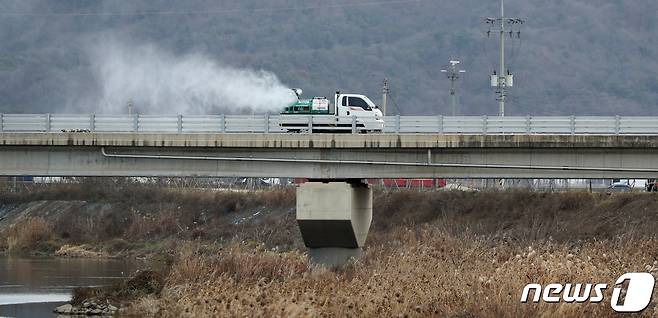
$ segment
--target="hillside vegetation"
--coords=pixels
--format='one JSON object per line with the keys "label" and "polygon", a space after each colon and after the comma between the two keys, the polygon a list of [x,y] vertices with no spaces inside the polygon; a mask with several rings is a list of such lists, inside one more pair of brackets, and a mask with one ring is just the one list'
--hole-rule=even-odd
{"label": "hillside vegetation", "polygon": [[[472,115],[497,114],[497,106],[487,78],[497,63],[497,41],[486,37],[483,18],[498,15],[498,1],[368,1],[291,1],[285,0],[189,1],[12,0],[0,2],[0,42],[0,112],[100,112],[99,99],[103,94],[102,76],[95,69],[89,54],[100,43],[109,43],[108,38],[120,39],[130,46],[150,45],[174,55],[200,53],[224,64],[236,67],[272,71],[289,87],[303,87],[309,95],[328,96],[336,90],[362,92],[379,101],[382,79],[388,76],[392,87],[391,112],[406,114],[449,114],[448,81],[440,71],[451,58],[461,59],[467,72],[461,81],[462,113]],[[522,30],[522,39],[509,42],[509,64],[516,77],[517,86],[509,95],[508,115],[657,115],[658,85],[658,42],[656,37],[658,2],[649,0],[604,2],[587,0],[563,1],[507,1],[509,16],[527,18]],[[137,74],[127,72],[113,80],[133,80]],[[201,112],[217,112],[211,107]],[[139,100],[149,96],[130,96]],[[204,83],[221,86],[229,83]]]}

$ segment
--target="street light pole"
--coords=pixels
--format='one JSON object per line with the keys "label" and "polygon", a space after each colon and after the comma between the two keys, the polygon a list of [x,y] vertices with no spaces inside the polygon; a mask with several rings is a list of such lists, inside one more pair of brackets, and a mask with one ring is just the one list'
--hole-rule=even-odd
{"label": "street light pole", "polygon": [[448,69],[441,70],[441,72],[446,74],[448,79],[451,81],[451,87],[450,92],[451,98],[452,112],[452,116],[457,116],[458,112],[457,107],[458,101],[457,103],[456,82],[460,78],[460,74],[467,72],[464,70],[458,70],[458,66],[461,62],[457,60],[451,60]]}

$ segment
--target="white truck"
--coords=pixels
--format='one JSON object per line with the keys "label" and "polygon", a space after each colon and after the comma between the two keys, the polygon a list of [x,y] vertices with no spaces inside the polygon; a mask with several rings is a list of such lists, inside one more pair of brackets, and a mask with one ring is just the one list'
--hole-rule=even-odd
{"label": "white truck", "polygon": [[279,117],[279,124],[285,131],[296,133],[303,132],[356,133],[382,132],[384,128],[384,120],[382,111],[366,95],[354,94],[343,94],[337,91],[332,104],[326,97],[315,97],[311,99],[301,99],[302,89],[293,89],[293,93],[297,96],[297,101],[286,107]]}

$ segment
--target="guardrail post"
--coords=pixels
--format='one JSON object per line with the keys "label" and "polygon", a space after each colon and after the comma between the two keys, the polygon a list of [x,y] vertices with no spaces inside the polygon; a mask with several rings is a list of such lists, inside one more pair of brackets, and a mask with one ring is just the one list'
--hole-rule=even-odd
{"label": "guardrail post", "polygon": [[526,118],[525,127],[526,125],[526,132],[529,136],[532,132],[532,129],[531,124],[532,120],[531,116],[527,115]]}
{"label": "guardrail post", "polygon": [[226,131],[226,118],[224,114],[221,114],[220,117],[220,131],[223,133],[227,132]]}
{"label": "guardrail post", "polygon": [[182,114],[178,114],[177,119],[177,129],[179,134],[182,133],[183,129],[183,119]]}
{"label": "guardrail post", "polygon": [[618,114],[616,117],[615,115],[615,133],[616,135],[620,135],[621,131],[621,118]]}
{"label": "guardrail post", "polygon": [[576,131],[576,117],[572,115],[570,118],[570,125],[571,135],[575,135]]}
{"label": "guardrail post", "polygon": [[50,132],[51,130],[51,114],[49,113],[47,113],[45,119],[45,130],[46,132]]}
{"label": "guardrail post", "polygon": [[400,128],[400,124],[401,120],[400,121],[400,116],[398,113],[395,118],[395,130],[396,134],[399,134],[401,130]]}
{"label": "guardrail post", "polygon": [[139,114],[137,114],[133,116],[133,130],[134,132],[138,132],[139,130]]}
{"label": "guardrail post", "polygon": [[482,130],[483,135],[487,135],[488,129],[488,116],[486,115],[485,114],[482,118],[483,121],[482,126]]}
{"label": "guardrail post", "polygon": [[439,115],[438,118],[438,132],[439,134],[443,134],[444,132],[444,117],[443,115]]}
{"label": "guardrail post", "polygon": [[352,134],[356,134],[357,132],[357,127],[356,125],[357,119],[355,115],[353,115],[352,118]]}
{"label": "guardrail post", "polygon": [[96,129],[96,123],[95,125],[96,117],[95,119],[96,115],[94,114],[90,114],[90,121],[89,123],[90,131],[94,132]]}
{"label": "guardrail post", "polygon": [[308,117],[308,133],[312,134],[313,132],[313,117],[314,116],[310,115]]}
{"label": "guardrail post", "polygon": [[269,133],[270,119],[270,115],[268,112],[264,117],[264,133],[268,134]]}

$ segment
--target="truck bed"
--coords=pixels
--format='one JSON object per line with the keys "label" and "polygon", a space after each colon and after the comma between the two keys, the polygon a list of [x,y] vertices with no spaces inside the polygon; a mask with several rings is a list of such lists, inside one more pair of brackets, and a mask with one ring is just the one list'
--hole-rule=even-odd
{"label": "truck bed", "polygon": [[[374,129],[366,127],[366,123],[362,119],[355,117],[340,117],[330,114],[318,115],[286,114],[282,114],[279,119],[280,126],[290,132],[312,131],[319,132],[351,132],[355,131],[357,132],[382,130],[380,129]],[[367,126],[376,125],[373,118],[373,123]]]}

